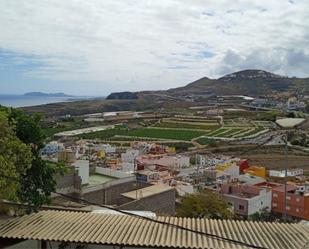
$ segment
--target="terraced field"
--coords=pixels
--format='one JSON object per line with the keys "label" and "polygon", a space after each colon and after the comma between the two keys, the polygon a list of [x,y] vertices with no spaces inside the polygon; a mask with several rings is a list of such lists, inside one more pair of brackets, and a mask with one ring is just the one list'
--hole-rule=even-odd
{"label": "terraced field", "polygon": [[206,132],[201,131],[197,130],[193,130],[179,129],[181,130],[170,129],[148,128],[144,128],[146,129],[141,129],[129,131],[127,135],[128,136],[138,137],[157,138],[167,139],[178,140],[190,141],[192,139],[200,136],[205,135]]}
{"label": "terraced field", "polygon": [[222,126],[217,122],[213,120],[207,120],[207,122],[202,119],[187,119],[166,118],[157,123],[152,126],[130,130],[123,127],[102,131],[81,135],[82,138],[87,138],[92,139],[96,138],[105,140],[126,142],[149,140],[160,140],[164,142],[184,142],[186,143],[191,142],[197,146],[199,145],[207,145],[211,141],[215,139],[237,139],[253,135],[267,129],[267,127],[272,125],[269,123],[263,123],[266,126],[258,125],[262,123],[246,122],[242,119],[240,123],[239,120],[229,120]]}
{"label": "terraced field", "polygon": [[185,122],[162,122],[154,125],[154,127],[169,128],[173,128],[190,129],[208,130],[212,130],[220,127],[218,123],[214,124],[210,123],[212,124],[193,123]]}

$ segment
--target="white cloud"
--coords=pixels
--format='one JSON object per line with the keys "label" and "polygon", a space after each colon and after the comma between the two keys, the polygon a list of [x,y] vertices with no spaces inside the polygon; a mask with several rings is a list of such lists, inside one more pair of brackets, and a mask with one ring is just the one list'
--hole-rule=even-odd
{"label": "white cloud", "polygon": [[89,1],[79,0],[1,0],[0,5],[0,49],[13,52],[21,56],[27,55],[25,63],[39,63],[39,66],[31,67],[24,73],[24,77],[66,82],[79,81],[89,85],[89,93],[95,93],[98,87],[117,90],[158,89],[179,86],[203,76],[217,77],[227,72],[254,67],[290,75],[308,75],[309,52],[307,47],[309,35],[309,2],[305,0],[292,1],[284,0],[237,0],[233,1],[199,0],[159,0],[155,1],[147,0],[142,1],[126,0],[93,0]]}

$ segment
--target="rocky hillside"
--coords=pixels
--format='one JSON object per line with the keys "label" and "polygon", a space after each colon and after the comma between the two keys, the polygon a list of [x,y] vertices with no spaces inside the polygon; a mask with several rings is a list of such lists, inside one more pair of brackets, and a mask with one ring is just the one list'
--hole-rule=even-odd
{"label": "rocky hillside", "polygon": [[300,93],[304,92],[309,91],[309,78],[294,78],[286,77],[270,73],[265,71],[259,70],[245,70],[226,75],[217,79],[212,79],[205,77],[191,83],[183,87],[168,90],[167,92],[172,95],[186,94],[195,92],[204,91],[213,92],[219,95],[250,95],[254,96],[261,95],[265,95],[276,92],[292,91],[296,91]]}
{"label": "rocky hillside", "polygon": [[128,92],[120,92],[112,93],[109,95],[108,95],[106,99],[112,100],[111,99],[125,100],[125,99],[127,100],[138,99],[138,97],[136,93],[130,92],[126,91]]}
{"label": "rocky hillside", "polygon": [[163,108],[185,107],[194,103],[183,101],[182,96],[186,96],[194,94],[227,95],[239,95],[260,96],[265,96],[270,94],[285,93],[289,95],[296,93],[305,93],[309,96],[309,78],[291,78],[282,76],[259,70],[245,70],[229,74],[217,79],[212,79],[205,77],[191,83],[183,87],[176,88],[167,90],[155,91],[127,92],[112,93],[104,100],[86,100],[74,102],[57,103],[23,108],[31,113],[38,112],[48,115],[62,115],[69,114],[78,115],[87,113],[111,111],[130,110],[140,111],[145,110],[157,110]]}

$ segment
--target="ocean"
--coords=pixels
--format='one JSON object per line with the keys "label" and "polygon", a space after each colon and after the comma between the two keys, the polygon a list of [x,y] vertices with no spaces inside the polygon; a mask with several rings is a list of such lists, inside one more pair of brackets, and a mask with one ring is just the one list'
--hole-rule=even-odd
{"label": "ocean", "polygon": [[39,105],[47,104],[51,103],[66,102],[92,98],[90,97],[78,97],[54,97],[34,96],[14,95],[0,95],[0,105],[1,105],[9,107],[23,107]]}

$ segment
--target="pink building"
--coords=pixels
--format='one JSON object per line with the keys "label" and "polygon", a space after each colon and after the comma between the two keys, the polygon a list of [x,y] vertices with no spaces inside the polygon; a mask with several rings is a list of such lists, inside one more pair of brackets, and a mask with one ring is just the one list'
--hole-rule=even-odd
{"label": "pink building", "polygon": [[270,189],[253,186],[234,184],[222,184],[221,188],[220,188],[219,192],[222,196],[231,206],[235,214],[244,216],[248,216],[260,211],[266,209],[270,211],[271,209],[271,199],[272,195]]}

